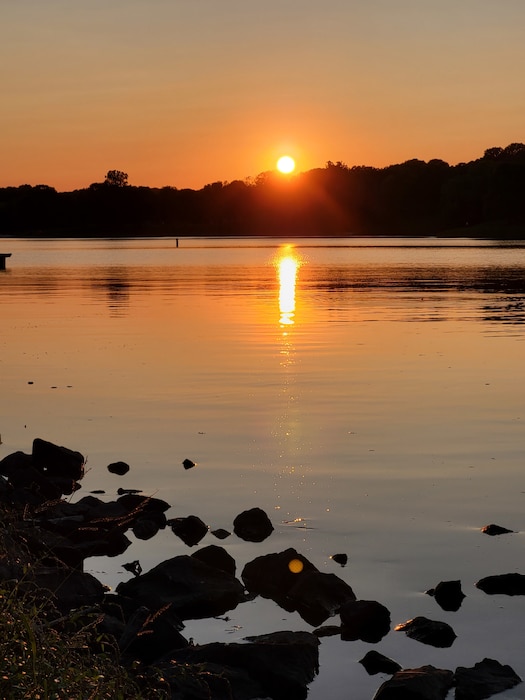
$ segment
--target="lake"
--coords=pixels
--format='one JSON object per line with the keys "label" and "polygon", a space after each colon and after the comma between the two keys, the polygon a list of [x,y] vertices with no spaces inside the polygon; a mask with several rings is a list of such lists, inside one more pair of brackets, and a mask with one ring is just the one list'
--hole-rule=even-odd
{"label": "lake", "polygon": [[[376,645],[325,637],[320,644],[320,673],[310,687],[309,700],[369,700],[387,675],[369,676],[359,661],[371,647],[409,668],[427,664],[453,670],[491,657],[511,666],[525,679],[523,644],[524,598],[486,595],[473,585],[485,575],[524,571],[525,493],[525,242],[421,239],[178,239],[1,239],[1,249],[13,253],[0,277],[1,458],[17,450],[30,452],[35,436],[81,451],[87,458],[87,472],[76,498],[102,488],[110,501],[119,487],[141,489],[172,504],[168,518],[196,514],[211,527],[231,530],[235,515],[255,505],[267,511],[276,531],[259,545],[232,536],[220,542],[208,533],[200,545],[222,544],[236,560],[238,576],[245,564],[259,555],[294,547],[321,570],[335,574],[350,584],[359,599],[378,600],[391,611],[392,627],[418,615],[450,623],[458,637],[450,648],[438,650],[393,630]],[[198,642],[242,640],[245,636],[284,629],[312,629],[307,623],[268,600],[257,599],[228,612],[228,619],[189,621],[183,633]],[[136,539],[122,557],[87,559],[86,569],[112,587],[131,576],[121,565],[138,558],[144,571],[169,557],[193,552],[167,528],[147,543]],[[425,591],[443,581],[459,579],[466,597],[458,612],[444,612]],[[479,528],[494,522],[516,532],[498,537],[483,535]],[[122,459],[132,467],[124,478],[108,473],[107,464]],[[525,698],[523,683],[498,698]],[[330,558],[335,553],[349,554],[345,568]],[[181,465],[186,457],[198,464],[187,472]]]}

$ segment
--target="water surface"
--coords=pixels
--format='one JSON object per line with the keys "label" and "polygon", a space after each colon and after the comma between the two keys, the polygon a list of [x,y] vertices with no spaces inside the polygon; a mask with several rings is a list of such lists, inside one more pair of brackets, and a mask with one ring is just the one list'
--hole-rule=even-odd
{"label": "water surface", "polygon": [[[246,240],[179,239],[139,240],[2,240],[1,248],[13,253],[0,277],[0,377],[0,458],[16,450],[30,451],[33,438],[42,437],[87,454],[87,472],[80,495],[99,488],[112,500],[118,487],[140,488],[173,504],[168,516],[199,515],[210,527],[231,529],[235,515],[257,505],[270,515],[276,530],[264,544],[248,544],[233,536],[222,543],[237,560],[238,572],[253,557],[294,546],[319,568],[347,580],[359,598],[379,600],[391,610],[393,626],[419,614],[450,623],[459,637],[450,649],[432,649],[393,631],[377,645],[323,638],[321,648],[321,672],[309,691],[312,700],[370,699],[385,676],[368,676],[358,661],[372,647],[408,667],[428,664],[451,669],[490,657],[509,664],[525,678],[522,626],[525,604],[521,598],[488,597],[473,586],[481,576],[523,570],[525,394],[525,248],[522,242],[491,243],[462,239]],[[247,635],[283,629],[312,629],[297,614],[285,612],[270,601],[256,600],[228,613],[230,619],[188,622],[186,633],[198,642],[240,640]],[[147,543],[136,541],[121,558],[88,560],[85,567],[111,586],[130,577],[121,564],[139,558],[144,571],[167,557],[194,552],[166,530]],[[458,613],[443,612],[424,591],[449,579],[460,579],[467,598]],[[492,521],[517,532],[492,539],[478,530]],[[106,465],[118,459],[130,463],[131,471],[123,478],[107,473]],[[346,551],[350,562],[342,569],[329,557]],[[498,697],[524,698],[523,685]],[[180,464],[187,456],[198,464],[188,472]],[[200,544],[220,544],[210,533]]]}

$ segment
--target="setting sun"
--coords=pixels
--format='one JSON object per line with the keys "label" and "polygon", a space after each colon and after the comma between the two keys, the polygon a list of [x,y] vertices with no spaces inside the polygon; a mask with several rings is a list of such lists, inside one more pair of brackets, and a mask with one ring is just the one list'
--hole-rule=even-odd
{"label": "setting sun", "polygon": [[278,159],[277,164],[277,168],[280,172],[284,174],[288,174],[292,172],[295,168],[295,161],[291,156],[285,155]]}

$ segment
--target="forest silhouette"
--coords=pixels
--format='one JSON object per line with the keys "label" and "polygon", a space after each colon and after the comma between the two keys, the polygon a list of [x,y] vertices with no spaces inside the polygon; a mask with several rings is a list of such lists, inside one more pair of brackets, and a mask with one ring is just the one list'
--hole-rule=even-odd
{"label": "forest silhouette", "polygon": [[0,234],[28,236],[263,236],[389,236],[441,235],[520,238],[525,234],[525,144],[513,143],[504,148],[491,147],[477,160],[452,166],[439,159],[424,161],[416,159],[382,168],[354,166],[328,161],[325,167],[290,176],[271,171],[262,173],[253,179],[211,183],[198,190],[169,187],[153,188],[128,184],[128,174],[119,170],[109,170],[103,181],[91,184],[88,188],[61,193],[47,185],[8,187],[0,189]]}

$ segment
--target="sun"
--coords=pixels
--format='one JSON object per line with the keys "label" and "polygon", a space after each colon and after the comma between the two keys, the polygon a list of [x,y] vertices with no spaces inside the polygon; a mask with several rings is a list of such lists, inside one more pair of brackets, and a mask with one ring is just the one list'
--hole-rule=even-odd
{"label": "sun", "polygon": [[288,174],[294,171],[295,167],[295,161],[291,156],[287,155],[282,155],[278,160],[276,165],[279,172],[284,174]]}

